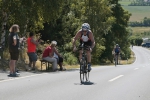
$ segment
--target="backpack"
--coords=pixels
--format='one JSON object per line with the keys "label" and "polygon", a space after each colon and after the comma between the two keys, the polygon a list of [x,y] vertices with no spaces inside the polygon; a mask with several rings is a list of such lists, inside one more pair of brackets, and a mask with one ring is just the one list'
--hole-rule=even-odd
{"label": "backpack", "polygon": [[119,48],[115,48],[115,53],[119,53]]}

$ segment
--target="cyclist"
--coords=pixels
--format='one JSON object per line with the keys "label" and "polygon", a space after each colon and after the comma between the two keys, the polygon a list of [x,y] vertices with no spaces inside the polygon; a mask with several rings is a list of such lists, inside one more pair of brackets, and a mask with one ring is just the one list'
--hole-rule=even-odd
{"label": "cyclist", "polygon": [[[116,44],[116,45],[113,51],[114,51],[114,61],[115,59],[116,54],[118,56],[120,54],[121,50],[118,44]],[[117,63],[118,65],[118,60]]]}
{"label": "cyclist", "polygon": [[[87,51],[86,50],[87,55],[88,69],[89,73],[91,70],[91,54],[93,47],[94,49],[95,43],[95,42],[93,34],[91,30],[90,29],[90,25],[87,23],[83,23],[81,29],[78,31],[73,39],[73,51],[76,51],[76,43],[75,45],[76,41],[76,40],[80,39],[80,45],[79,45],[80,47],[83,42],[85,47],[85,45],[89,47]],[[79,51],[79,59],[81,59],[82,55],[82,53],[80,49]]]}

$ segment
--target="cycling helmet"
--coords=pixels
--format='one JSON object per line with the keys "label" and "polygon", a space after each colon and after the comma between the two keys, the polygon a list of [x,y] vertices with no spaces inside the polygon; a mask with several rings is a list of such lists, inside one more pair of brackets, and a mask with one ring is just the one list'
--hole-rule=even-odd
{"label": "cycling helmet", "polygon": [[117,45],[116,43],[116,47],[119,47],[118,43]]}
{"label": "cycling helmet", "polygon": [[86,30],[84,31],[90,30],[90,25],[87,23],[83,23],[81,28],[83,29],[81,30]]}

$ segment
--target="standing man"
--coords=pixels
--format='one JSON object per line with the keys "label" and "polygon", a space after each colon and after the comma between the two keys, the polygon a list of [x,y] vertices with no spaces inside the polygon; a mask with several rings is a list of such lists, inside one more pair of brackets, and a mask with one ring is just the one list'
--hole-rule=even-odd
{"label": "standing man", "polygon": [[17,33],[19,32],[19,26],[16,24],[14,24],[14,26],[13,24],[9,30],[10,31],[9,36],[9,46],[10,60],[9,64],[10,70],[10,74],[7,76],[14,77],[15,77],[19,75],[20,74],[16,73],[15,67],[16,63],[17,59],[18,61],[19,55],[19,37]]}
{"label": "standing man", "polygon": [[[39,41],[34,39],[34,34],[35,33],[31,32],[30,31],[29,36],[27,39],[27,52],[29,59],[29,68],[30,66],[33,71],[34,70],[36,70],[36,67],[35,67],[37,59],[36,48],[36,46],[41,42]],[[33,64],[32,68],[31,66]]]}

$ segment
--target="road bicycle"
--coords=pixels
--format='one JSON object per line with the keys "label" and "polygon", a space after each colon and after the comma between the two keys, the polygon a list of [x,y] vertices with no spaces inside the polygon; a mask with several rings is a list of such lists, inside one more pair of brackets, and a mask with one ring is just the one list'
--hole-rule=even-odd
{"label": "road bicycle", "polygon": [[83,42],[82,44],[79,48],[82,52],[82,56],[80,60],[80,80],[81,84],[85,82],[85,81],[89,81],[89,72],[87,68],[87,60],[86,49],[87,51],[89,47],[83,45],[85,44]]}

